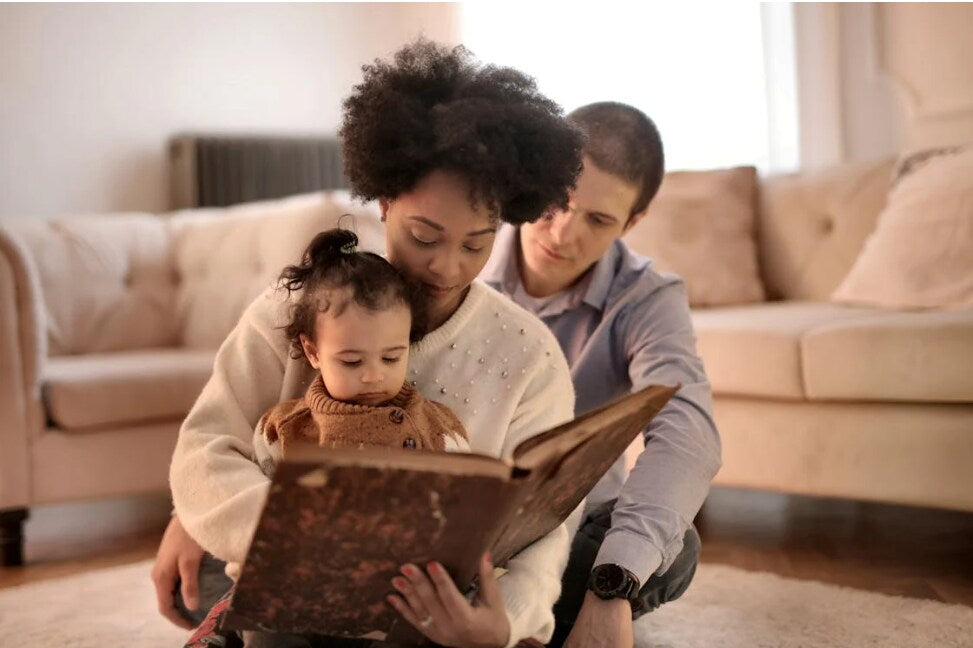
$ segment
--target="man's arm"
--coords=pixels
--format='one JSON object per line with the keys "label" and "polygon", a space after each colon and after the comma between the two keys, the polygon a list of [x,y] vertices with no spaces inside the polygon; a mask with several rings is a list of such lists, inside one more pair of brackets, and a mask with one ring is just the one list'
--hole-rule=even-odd
{"label": "man's arm", "polygon": [[721,448],[718,432],[712,416],[712,394],[702,363],[694,348],[696,340],[683,283],[667,284],[631,304],[620,322],[633,391],[651,384],[682,384],[682,388],[653,420],[645,432],[646,445],[622,488],[612,516],[612,522],[594,564],[615,563],[629,570],[644,584],[653,572],[664,573],[681,550],[683,537],[703,503],[713,478],[721,465]]}

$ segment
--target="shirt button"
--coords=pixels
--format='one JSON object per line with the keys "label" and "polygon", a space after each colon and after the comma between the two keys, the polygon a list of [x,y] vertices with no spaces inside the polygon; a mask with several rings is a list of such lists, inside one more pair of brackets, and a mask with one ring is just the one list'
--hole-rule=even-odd
{"label": "shirt button", "polygon": [[396,424],[401,424],[404,419],[404,413],[399,409],[393,409],[389,414],[389,420]]}
{"label": "shirt button", "polygon": [[410,449],[414,449],[418,446],[417,445],[415,440],[411,438],[407,438],[403,443],[403,447],[406,448]]}

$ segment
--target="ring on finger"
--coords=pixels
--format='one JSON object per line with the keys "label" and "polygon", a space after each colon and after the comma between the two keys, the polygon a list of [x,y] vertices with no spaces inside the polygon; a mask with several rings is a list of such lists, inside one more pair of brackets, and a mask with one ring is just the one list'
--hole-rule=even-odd
{"label": "ring on finger", "polygon": [[433,619],[432,615],[427,616],[427,617],[420,621],[420,626],[424,628],[426,628],[430,627],[433,623]]}

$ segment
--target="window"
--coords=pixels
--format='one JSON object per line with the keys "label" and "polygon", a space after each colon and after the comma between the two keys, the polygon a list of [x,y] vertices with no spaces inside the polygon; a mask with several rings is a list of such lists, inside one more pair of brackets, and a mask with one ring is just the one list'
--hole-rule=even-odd
{"label": "window", "polygon": [[[764,38],[768,25],[780,26],[780,18],[771,23],[758,3],[694,4],[619,3],[593,0],[579,5],[521,2],[516,4],[475,2],[463,4],[461,25],[464,43],[483,61],[516,67],[535,77],[541,90],[569,111],[592,101],[617,100],[639,107],[655,121],[663,137],[669,169],[696,169],[753,164],[764,170],[796,166],[796,154],[786,118],[768,119],[768,103],[780,105],[779,92],[769,93],[766,72],[781,74],[779,37],[772,45],[777,60],[765,62]],[[771,150],[771,138],[779,150],[783,142],[784,154]]]}

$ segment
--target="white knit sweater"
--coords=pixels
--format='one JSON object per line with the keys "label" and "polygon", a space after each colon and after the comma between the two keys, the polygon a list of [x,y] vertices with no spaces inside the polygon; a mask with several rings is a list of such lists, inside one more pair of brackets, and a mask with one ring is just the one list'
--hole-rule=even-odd
{"label": "white knit sweater", "polygon": [[[252,433],[261,415],[278,402],[301,397],[316,374],[303,360],[291,359],[289,345],[280,328],[288,315],[286,292],[269,289],[250,305],[217,353],[213,373],[182,426],[170,469],[170,480],[176,512],[185,528],[208,552],[233,564],[243,561],[270,483],[253,459]],[[473,452],[507,458],[520,441],[573,418],[574,394],[568,366],[556,340],[541,321],[480,282],[474,282],[462,304],[448,321],[411,347],[408,377],[426,397],[447,404],[466,427]],[[511,628],[510,646],[529,636],[546,643],[553,632],[552,608],[560,592],[560,577],[565,565],[576,520],[572,520],[511,559],[500,583]]]}

